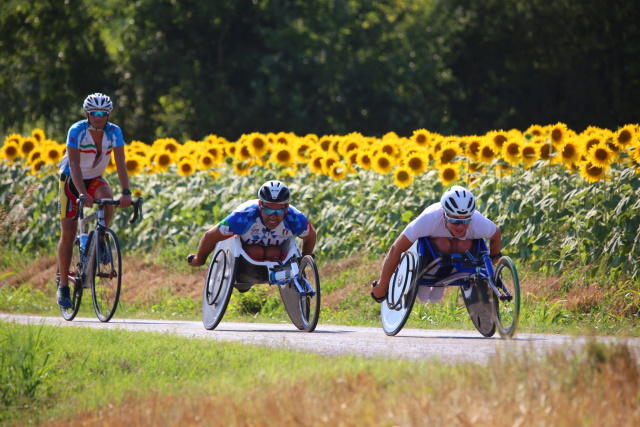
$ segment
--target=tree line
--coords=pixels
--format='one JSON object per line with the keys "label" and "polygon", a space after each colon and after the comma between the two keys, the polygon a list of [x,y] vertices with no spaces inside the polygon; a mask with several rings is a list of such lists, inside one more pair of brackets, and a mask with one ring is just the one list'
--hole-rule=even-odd
{"label": "tree line", "polygon": [[85,95],[95,92],[108,93],[117,105],[110,120],[122,126],[126,138],[150,143],[158,137],[199,140],[212,133],[235,141],[243,133],[282,131],[323,135],[357,132],[378,137],[392,131],[404,137],[421,128],[444,134],[482,134],[493,129],[525,129],[530,125],[563,122],[578,132],[590,125],[614,129],[627,123],[637,123],[640,116],[640,2],[633,0],[376,0],[219,0],[211,2],[192,0],[103,0],[5,0],[0,7],[0,137],[12,132],[25,133],[38,126],[50,136],[63,141],[70,123],[83,118],[81,107]]}

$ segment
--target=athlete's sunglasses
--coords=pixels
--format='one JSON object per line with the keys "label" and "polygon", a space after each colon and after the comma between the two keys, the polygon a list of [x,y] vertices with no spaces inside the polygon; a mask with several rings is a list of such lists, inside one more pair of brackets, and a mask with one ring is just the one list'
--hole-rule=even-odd
{"label": "athlete's sunglasses", "polygon": [[268,216],[274,215],[274,214],[279,217],[280,216],[284,215],[286,208],[277,209],[273,209],[265,206],[262,206],[262,211]]}
{"label": "athlete's sunglasses", "polygon": [[445,217],[450,224],[454,225],[458,225],[463,224],[461,225],[466,225],[470,223],[472,219],[472,217],[464,218],[463,219],[453,218],[449,217],[445,212]]}
{"label": "athlete's sunglasses", "polygon": [[110,113],[107,111],[89,111],[89,115],[93,117],[105,117]]}

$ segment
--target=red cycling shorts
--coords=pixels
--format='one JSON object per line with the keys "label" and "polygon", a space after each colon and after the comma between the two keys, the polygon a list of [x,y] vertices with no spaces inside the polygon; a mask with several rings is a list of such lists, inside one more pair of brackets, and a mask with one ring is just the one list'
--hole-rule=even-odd
{"label": "red cycling shorts", "polygon": [[[77,212],[77,200],[79,195],[77,190],[70,177],[64,174],[61,174],[59,184],[59,196],[58,211],[60,219],[69,218],[73,218]],[[97,177],[83,180],[89,196],[95,198],[95,194],[97,189],[104,185],[109,186],[108,182],[100,176]]]}

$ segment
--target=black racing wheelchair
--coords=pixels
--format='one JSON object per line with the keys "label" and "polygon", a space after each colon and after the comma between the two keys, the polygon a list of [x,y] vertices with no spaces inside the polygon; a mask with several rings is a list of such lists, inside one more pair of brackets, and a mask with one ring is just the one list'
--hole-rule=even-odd
{"label": "black racing wheelchair", "polygon": [[417,239],[410,249],[402,254],[401,260],[391,278],[386,301],[381,304],[381,316],[383,329],[387,335],[394,336],[400,332],[410,315],[416,298],[420,292],[427,295],[433,293],[432,300],[441,298],[445,287],[459,286],[469,315],[476,329],[485,337],[492,337],[497,329],[501,337],[505,339],[512,338],[516,332],[520,311],[520,286],[517,272],[514,262],[507,256],[502,256],[494,268],[485,241],[481,239],[473,241],[472,250],[462,254],[443,255],[436,251],[427,237]]}
{"label": "black racing wheelchair", "polygon": [[255,261],[244,251],[240,237],[236,235],[217,243],[209,266],[204,288],[202,302],[202,315],[205,328],[209,330],[215,329],[222,319],[229,303],[234,288],[240,292],[247,292],[253,285],[266,283],[277,286],[287,313],[293,324],[300,330],[311,332],[315,330],[319,318],[321,293],[318,269],[313,257],[307,255],[303,257],[293,237],[289,238],[282,246],[286,258],[275,261]]}

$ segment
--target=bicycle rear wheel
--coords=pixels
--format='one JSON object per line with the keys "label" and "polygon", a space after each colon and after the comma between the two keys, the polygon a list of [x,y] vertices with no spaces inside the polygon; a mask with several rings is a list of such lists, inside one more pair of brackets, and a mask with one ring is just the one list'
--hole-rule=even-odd
{"label": "bicycle rear wheel", "polygon": [[98,236],[95,246],[95,273],[92,277],[92,292],[94,309],[96,314],[100,321],[104,322],[108,322],[115,313],[119,299],[121,287],[122,266],[121,265],[121,250],[115,233],[110,229],[104,229]]}
{"label": "bicycle rear wheel", "polygon": [[[77,237],[76,237],[73,244],[72,251],[72,255],[68,277],[68,282],[70,289],[72,308],[66,308],[60,307],[61,313],[65,320],[70,321],[74,319],[78,313],[82,297],[83,290],[82,285],[82,268],[79,241]],[[57,274],[59,277],[59,269]]]}

